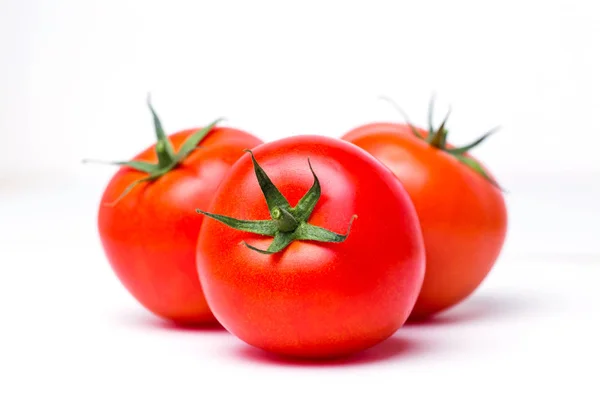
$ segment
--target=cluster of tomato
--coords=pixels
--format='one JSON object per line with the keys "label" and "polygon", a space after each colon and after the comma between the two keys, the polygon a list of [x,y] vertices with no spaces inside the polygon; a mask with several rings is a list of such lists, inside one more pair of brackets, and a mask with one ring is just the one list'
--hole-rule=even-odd
{"label": "cluster of tomato", "polygon": [[180,324],[219,324],[245,342],[268,351],[290,356],[331,357],[361,351],[387,339],[408,320],[427,318],[463,300],[477,288],[493,266],[505,241],[507,214],[502,191],[490,173],[468,152],[490,134],[465,147],[449,146],[444,121],[439,128],[420,129],[411,124],[377,123],[360,126],[338,139],[321,136],[293,136],[266,143],[245,131],[219,125],[219,119],[207,127],[166,135],[150,103],[158,142],[130,161],[117,163],[122,166],[106,187],[99,210],[99,232],[105,253],[118,278],[132,295],[152,313]]}

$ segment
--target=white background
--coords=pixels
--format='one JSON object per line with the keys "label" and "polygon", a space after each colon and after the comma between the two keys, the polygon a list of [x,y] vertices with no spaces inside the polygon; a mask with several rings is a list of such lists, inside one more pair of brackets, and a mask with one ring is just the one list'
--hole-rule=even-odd
{"label": "white background", "polygon": [[[556,393],[575,398],[598,398],[591,371],[600,353],[598,342],[600,202],[600,117],[600,13],[595,1],[302,1],[136,1],[0,0],[0,312],[0,398],[185,398],[237,396],[271,398],[373,398],[387,392],[390,397],[430,398],[458,394],[464,398],[518,398]],[[475,296],[443,316],[437,324],[403,327],[392,340],[342,365],[296,365],[265,358],[224,332],[175,331],[147,314],[125,293],[104,259],[95,230],[96,204],[113,168],[81,165],[81,158],[127,159],[154,141],[145,101],[148,91],[169,132],[227,117],[227,124],[248,130],[266,140],[305,132],[337,137],[357,125],[377,120],[403,121],[378,95],[392,96],[418,124],[424,124],[430,95],[437,93],[438,122],[451,105],[450,140],[461,145],[498,124],[503,128],[475,152],[506,188],[510,219],[509,235],[501,260]]]}

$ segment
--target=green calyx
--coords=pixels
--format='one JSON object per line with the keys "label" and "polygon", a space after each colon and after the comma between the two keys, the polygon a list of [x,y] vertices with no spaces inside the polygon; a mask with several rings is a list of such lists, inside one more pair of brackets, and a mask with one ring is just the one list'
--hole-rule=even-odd
{"label": "green calyx", "polygon": [[133,182],[121,193],[119,197],[107,205],[114,206],[136,186],[144,182],[153,181],[159,178],[175,168],[189,156],[198,147],[200,143],[222,119],[218,119],[207,126],[198,130],[189,136],[181,146],[178,152],[175,152],[172,144],[165,133],[160,120],[151,103],[150,96],[148,96],[147,103],[152,115],[155,129],[155,133],[157,140],[155,147],[158,163],[151,163],[143,161],[125,161],[107,162],[99,160],[83,160],[84,163],[92,162],[113,165],[126,166],[133,169],[147,174],[148,175]]}
{"label": "green calyx", "polygon": [[499,130],[499,127],[493,128],[471,143],[457,148],[450,148],[447,143],[448,132],[446,125],[450,114],[449,110],[439,127],[434,128],[433,118],[434,110],[434,97],[431,98],[429,106],[428,117],[429,129],[426,138],[421,134],[410,121],[406,113],[391,99],[387,97],[382,97],[382,99],[390,103],[405,119],[413,134],[418,138],[426,142],[430,145],[452,156],[465,165],[470,168],[500,190],[503,190],[495,180],[489,175],[478,161],[470,157],[467,153],[474,148],[482,143],[491,135]]}
{"label": "green calyx", "polygon": [[307,222],[313,211],[321,195],[321,187],[318,178],[313,169],[309,159],[308,164],[314,178],[313,185],[301,199],[295,207],[291,207],[289,203],[273,183],[256,160],[251,150],[245,150],[251,155],[254,171],[270,212],[271,219],[265,220],[241,220],[221,215],[210,213],[197,209],[198,213],[216,220],[230,227],[241,231],[253,233],[274,238],[269,247],[265,250],[254,247],[243,241],[243,244],[250,249],[263,254],[273,254],[282,251],[295,240],[304,240],[322,242],[332,242],[337,243],[345,241],[350,232],[353,221],[357,216],[353,216],[349,222],[346,234],[339,234],[311,224]]}

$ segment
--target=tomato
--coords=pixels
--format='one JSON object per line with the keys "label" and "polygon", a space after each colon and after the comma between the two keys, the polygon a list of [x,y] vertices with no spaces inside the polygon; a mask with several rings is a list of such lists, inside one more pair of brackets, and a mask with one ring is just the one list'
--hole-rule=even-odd
{"label": "tomato", "polygon": [[[156,116],[158,143],[137,155],[132,163],[127,163],[112,177],[102,197],[98,215],[98,227],[102,245],[109,262],[120,281],[139,303],[156,315],[183,324],[192,324],[216,322],[204,297],[195,267],[195,251],[199,230],[204,220],[195,213],[196,206],[207,207],[226,173],[247,147],[251,148],[261,143],[259,139],[243,131],[227,127],[209,127],[199,132],[195,129],[185,130],[166,137]],[[150,179],[152,174],[138,170],[134,167],[153,169],[149,165],[135,163],[140,162],[154,163],[155,177]],[[192,137],[194,133],[206,134],[197,149]],[[183,159],[174,163],[178,153],[185,146],[190,151]],[[163,168],[157,165],[162,158]],[[132,187],[136,181],[146,179]]]}
{"label": "tomato", "polygon": [[250,345],[282,355],[301,357],[331,357],[345,355],[371,347],[389,337],[405,322],[416,300],[424,275],[424,247],[416,213],[407,193],[389,170],[361,149],[341,140],[317,136],[295,136],[261,145],[237,161],[219,188],[208,210],[198,210],[213,218],[204,221],[198,241],[197,266],[207,300],[217,319],[226,329]]}
{"label": "tomato", "polygon": [[488,136],[484,136],[471,145],[458,149],[446,143],[447,135],[444,124],[435,132],[431,128],[431,134],[426,130],[406,124],[382,123],[371,123],[354,129],[342,137],[372,154],[391,170],[408,192],[416,208],[424,238],[426,251],[426,274],[421,292],[411,315],[411,319],[422,319],[455,305],[475,291],[493,267],[504,243],[507,227],[507,212],[502,192],[492,176],[468,151]]}

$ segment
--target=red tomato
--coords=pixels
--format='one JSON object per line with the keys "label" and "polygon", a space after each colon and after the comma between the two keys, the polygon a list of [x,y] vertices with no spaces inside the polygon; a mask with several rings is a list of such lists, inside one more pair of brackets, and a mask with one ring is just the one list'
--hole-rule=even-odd
{"label": "red tomato", "polygon": [[[242,228],[250,227],[248,220],[259,220],[265,235],[238,230],[213,219],[205,220],[198,240],[197,265],[208,302],[220,323],[240,339],[258,348],[285,355],[307,357],[326,357],[343,355],[362,350],[379,343],[394,333],[406,320],[419,292],[424,274],[424,249],[417,217],[408,195],[391,172],[364,151],[341,140],[317,136],[296,136],[258,146],[253,151],[257,161],[272,181],[261,190],[258,180],[260,170],[254,171],[251,155],[244,156],[234,165],[218,190],[209,212],[243,220]],[[311,229],[317,232],[332,240],[309,239]],[[286,208],[289,212],[291,224],[269,225],[283,220]],[[262,254],[255,249],[274,249],[284,246],[274,254]],[[280,204],[274,198],[278,188],[281,194]],[[348,232],[348,226],[354,215],[358,216]],[[286,246],[286,238],[297,238]],[[317,188],[317,176],[323,186]],[[308,159],[316,176],[312,175]]]}
{"label": "red tomato", "polygon": [[[451,152],[457,149],[445,143],[447,131],[441,136],[443,149],[437,148],[415,135],[409,124],[375,123],[358,127],[342,137],[367,151],[378,159],[396,175],[408,192],[417,210],[424,238],[427,258],[425,278],[422,289],[410,319],[424,318],[456,304],[471,294],[482,282],[494,265],[504,243],[507,226],[507,214],[502,192],[492,183],[496,181],[483,166],[466,152],[457,158]],[[427,131],[416,128],[423,137],[429,136]]]}
{"label": "red tomato", "polygon": [[[128,193],[122,196],[127,187],[135,181],[147,177],[147,173],[141,172],[127,166],[122,167],[111,180],[103,195],[98,217],[99,231],[103,248],[114,271],[127,290],[144,306],[156,315],[180,323],[190,324],[211,322],[215,321],[204,297],[198,278],[195,263],[195,251],[199,229],[204,220],[195,213],[195,207],[207,207],[212,199],[217,188],[233,163],[243,154],[243,150],[258,145],[261,141],[248,133],[227,127],[218,127],[212,129],[200,144],[200,148],[194,150],[174,168],[153,181],[140,183]],[[176,153],[184,142],[195,130],[189,129],[168,137]],[[133,158],[139,161],[158,162],[155,145]],[[115,205],[107,204],[113,202],[123,196]]]}

